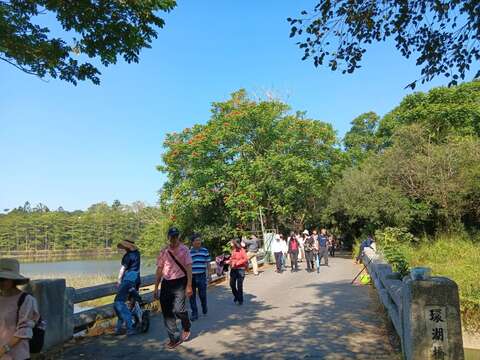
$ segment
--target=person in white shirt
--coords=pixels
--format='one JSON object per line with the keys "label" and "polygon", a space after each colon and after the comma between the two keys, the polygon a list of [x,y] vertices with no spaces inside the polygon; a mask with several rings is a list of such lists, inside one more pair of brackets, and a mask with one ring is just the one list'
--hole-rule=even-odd
{"label": "person in white shirt", "polygon": [[299,250],[298,261],[301,262],[302,262],[305,257],[304,246],[304,238],[302,235],[298,234],[296,235],[300,246]]}
{"label": "person in white shirt", "polygon": [[283,254],[286,253],[286,244],[281,238],[279,234],[276,234],[271,246],[272,253],[274,254],[276,266],[276,272],[278,273],[282,273],[282,266]]}

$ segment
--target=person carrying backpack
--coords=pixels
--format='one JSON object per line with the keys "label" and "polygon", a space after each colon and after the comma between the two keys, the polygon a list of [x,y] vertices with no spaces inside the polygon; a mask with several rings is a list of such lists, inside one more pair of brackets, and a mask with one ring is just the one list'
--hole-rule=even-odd
{"label": "person carrying backpack", "polygon": [[23,285],[28,283],[29,279],[21,275],[19,262],[15,259],[10,259],[4,258],[0,260],[0,360],[21,360],[30,359],[30,354],[40,352],[43,344],[44,329],[39,327],[42,323],[38,309],[37,301],[32,295],[25,293],[18,289],[18,285]]}
{"label": "person carrying backpack", "polygon": [[308,230],[305,230],[304,233],[305,238],[304,242],[304,246],[305,256],[307,264],[307,271],[310,272],[314,271],[315,265],[314,266],[315,256],[315,241],[313,237],[314,236],[310,236]]}

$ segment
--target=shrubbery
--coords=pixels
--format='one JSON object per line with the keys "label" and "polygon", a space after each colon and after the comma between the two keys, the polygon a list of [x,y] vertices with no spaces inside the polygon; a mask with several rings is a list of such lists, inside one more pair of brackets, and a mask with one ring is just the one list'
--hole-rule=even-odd
{"label": "shrubbery", "polygon": [[395,271],[399,272],[403,276],[408,274],[409,268],[420,266],[431,267],[433,276],[448,276],[458,284],[461,302],[462,321],[465,328],[470,331],[480,331],[480,274],[478,270],[480,262],[480,248],[475,241],[464,234],[439,236],[433,239],[425,238],[416,241],[412,235],[402,228],[387,228],[376,232],[377,246]]}

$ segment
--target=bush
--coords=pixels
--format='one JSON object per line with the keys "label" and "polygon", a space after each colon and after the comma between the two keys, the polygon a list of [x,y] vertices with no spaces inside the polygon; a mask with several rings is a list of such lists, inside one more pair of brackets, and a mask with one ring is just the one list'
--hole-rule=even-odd
{"label": "bush", "polygon": [[414,238],[412,234],[408,232],[407,228],[387,227],[381,230],[377,230],[375,233],[377,245],[381,247],[383,246],[404,244],[408,244],[414,242]]}
{"label": "bush", "polygon": [[480,275],[478,268],[480,261],[480,244],[464,236],[442,235],[433,240],[425,239],[418,245],[400,245],[399,249],[407,259],[411,266],[426,266],[431,268],[434,275],[444,276],[448,277],[456,282],[459,288],[461,304],[462,324],[467,331],[476,332],[480,331]]}
{"label": "bush", "polygon": [[375,234],[378,249],[382,252],[387,262],[391,265],[393,270],[399,273],[402,278],[410,273],[410,265],[405,255],[401,250],[401,246],[405,244],[411,244],[414,239],[413,235],[408,232],[406,228],[398,228],[388,227],[382,230],[377,230]]}

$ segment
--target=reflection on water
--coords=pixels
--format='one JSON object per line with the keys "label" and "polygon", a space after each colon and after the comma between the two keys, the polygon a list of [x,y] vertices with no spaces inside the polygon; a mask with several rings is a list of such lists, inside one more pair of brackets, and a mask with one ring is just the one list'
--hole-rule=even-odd
{"label": "reflection on water", "polygon": [[[92,275],[115,276],[117,275],[120,267],[120,257],[119,259],[99,260],[85,260],[71,261],[27,263],[21,264],[21,270],[22,274],[29,276],[44,275],[42,274],[65,276]],[[151,274],[155,272],[155,263],[154,259],[149,259],[142,259],[142,267],[141,271],[142,275]]]}

